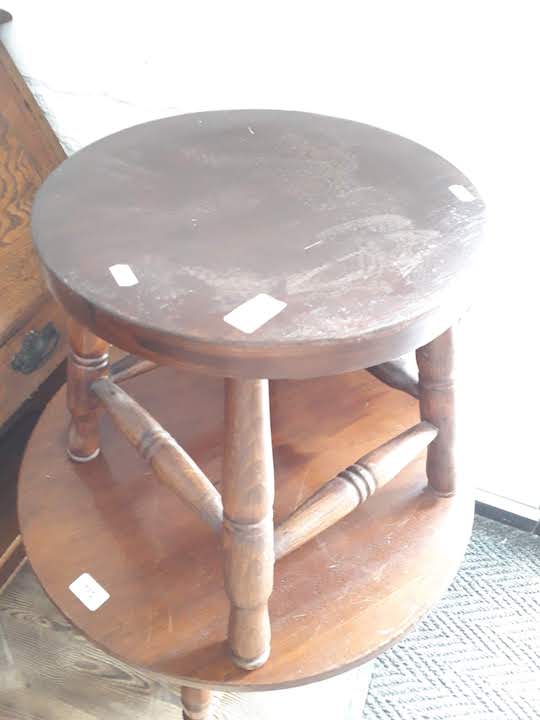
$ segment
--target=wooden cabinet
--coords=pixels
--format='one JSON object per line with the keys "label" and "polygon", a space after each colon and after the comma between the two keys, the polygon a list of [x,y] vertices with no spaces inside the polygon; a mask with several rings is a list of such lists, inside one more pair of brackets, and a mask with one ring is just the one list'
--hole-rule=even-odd
{"label": "wooden cabinet", "polygon": [[[31,241],[30,222],[31,205],[35,192],[46,177],[64,158],[65,154],[32,95],[11,60],[4,46],[0,42],[0,470],[0,588],[24,558],[24,550],[18,534],[15,504],[18,467],[27,438],[37,418],[36,403],[23,414],[21,410],[63,360],[66,354],[64,313],[45,287],[38,260]],[[0,23],[10,18],[0,13]],[[59,384],[62,378],[57,378],[51,387]]]}
{"label": "wooden cabinet", "polygon": [[66,156],[32,95],[19,74],[4,47],[0,43],[0,433],[8,421],[65,357],[65,334],[63,312],[49,294],[44,284],[38,260],[32,245],[30,229],[30,211],[34,194],[44,179]]}

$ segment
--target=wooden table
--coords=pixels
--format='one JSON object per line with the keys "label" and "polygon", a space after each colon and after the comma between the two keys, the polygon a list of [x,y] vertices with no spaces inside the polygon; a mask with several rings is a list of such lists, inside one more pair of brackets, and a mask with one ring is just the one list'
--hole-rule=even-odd
{"label": "wooden table", "polygon": [[[114,656],[185,681],[184,706],[188,718],[206,718],[211,688],[267,689],[298,685],[338,673],[371,659],[402,636],[434,603],[456,572],[470,531],[473,505],[455,453],[454,323],[470,302],[484,226],[484,207],[475,189],[455,167],[425,148],[390,133],[353,122],[303,113],[247,110],[194,114],[140,125],[99,141],[70,158],[47,180],[33,208],[33,233],[51,288],[70,316],[71,353],[66,398],[63,390],[47,408],[31,440],[22,469],[19,496],[20,520],[28,555],[47,593],[77,627]],[[93,612],[68,586],[87,572],[110,596]],[[420,379],[409,377],[391,360],[416,349]],[[109,341],[137,355],[109,371],[107,349]],[[147,373],[156,364],[174,367]]]}

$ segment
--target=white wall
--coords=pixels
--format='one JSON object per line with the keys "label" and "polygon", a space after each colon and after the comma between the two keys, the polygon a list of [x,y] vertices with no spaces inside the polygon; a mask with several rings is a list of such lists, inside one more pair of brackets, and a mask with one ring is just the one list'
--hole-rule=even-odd
{"label": "white wall", "polygon": [[70,2],[58,0],[16,0],[3,6],[14,14],[14,22],[2,29],[3,39],[69,152],[115,130],[160,116],[205,109],[233,107],[295,108],[353,118],[390,129],[428,145],[462,168],[481,189],[490,210],[493,261],[479,285],[479,303],[470,324],[468,363],[477,402],[470,405],[470,425],[483,424],[475,456],[480,484],[504,493],[512,467],[514,496],[533,505],[540,504],[540,485],[532,454],[540,425],[533,408],[539,399],[534,380],[537,340],[527,336],[538,325],[534,305],[538,303],[536,251],[540,115],[536,106],[540,55],[537,38],[539,4],[532,0],[372,1],[329,0],[252,2],[198,0],[190,2]]}

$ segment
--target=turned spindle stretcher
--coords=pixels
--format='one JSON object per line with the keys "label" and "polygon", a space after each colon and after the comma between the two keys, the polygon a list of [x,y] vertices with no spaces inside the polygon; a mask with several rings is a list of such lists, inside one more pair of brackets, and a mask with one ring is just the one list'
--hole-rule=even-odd
{"label": "turned spindle stretcher", "polygon": [[[434,440],[438,432],[437,428],[427,421],[423,421],[361,458],[326,483],[277,527],[274,533],[274,552],[277,560],[304,544],[352,511],[390,481]],[[217,532],[223,530],[223,503],[216,488],[184,450],[178,444],[146,411],[111,379],[103,378],[93,382],[90,387],[122,433],[154,470],[158,478],[171,489]],[[141,373],[153,369],[140,362]],[[130,378],[140,373],[131,372]],[[138,367],[133,361],[132,368]]]}

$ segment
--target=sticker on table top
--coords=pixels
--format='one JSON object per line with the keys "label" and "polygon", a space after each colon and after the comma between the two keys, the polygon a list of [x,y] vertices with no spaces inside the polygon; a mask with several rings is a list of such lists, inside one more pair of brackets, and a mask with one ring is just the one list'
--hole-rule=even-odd
{"label": "sticker on table top", "polygon": [[117,284],[121,287],[129,287],[138,284],[138,279],[129,265],[125,264],[117,264],[109,267],[109,270],[113,276]]}
{"label": "sticker on table top", "polygon": [[223,318],[225,322],[247,334],[251,334],[277,315],[288,305],[286,303],[266,294],[261,293],[238,306]]}
{"label": "sticker on table top", "polygon": [[74,593],[79,600],[91,611],[95,611],[105,603],[110,597],[109,593],[88,573],[83,573],[74,581],[69,586],[69,590]]}
{"label": "sticker on table top", "polygon": [[453,184],[455,185],[450,185],[448,189],[451,191],[454,196],[463,202],[470,202],[474,200],[475,196],[466,188],[462,185],[458,184]]}

